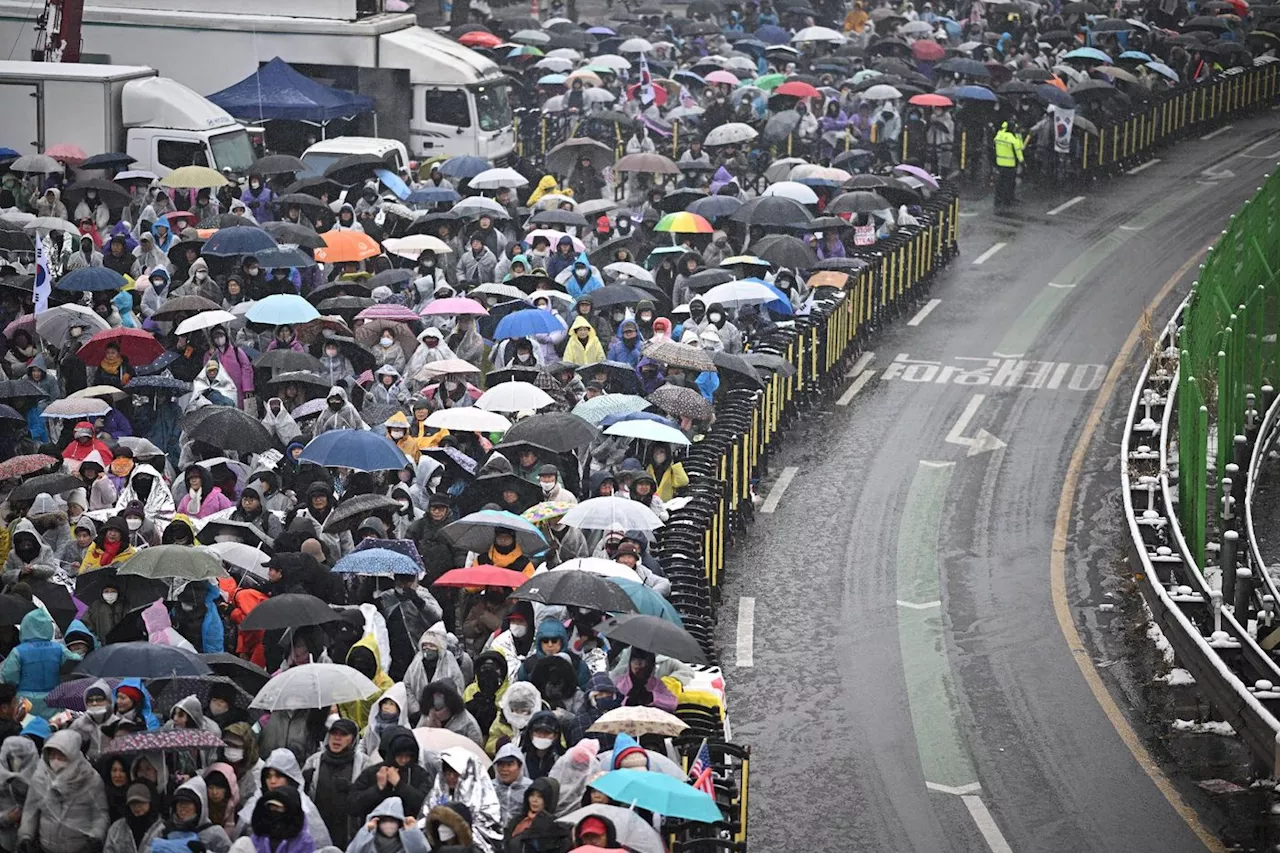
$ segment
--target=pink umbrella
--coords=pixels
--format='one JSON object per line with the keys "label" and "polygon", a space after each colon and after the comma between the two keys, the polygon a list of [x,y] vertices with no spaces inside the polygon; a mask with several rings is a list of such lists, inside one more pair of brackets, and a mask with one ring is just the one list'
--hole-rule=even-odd
{"label": "pink umbrella", "polygon": [[378,304],[364,309],[356,315],[356,320],[386,320],[397,322],[411,323],[419,319],[418,315],[413,311],[405,306],[397,304]]}
{"label": "pink umbrella", "polygon": [[[422,395],[425,399],[432,400],[434,399],[439,387],[439,382],[425,386],[422,390]],[[466,383],[466,393],[474,400],[478,399],[483,393],[482,391],[470,383]]]}
{"label": "pink umbrella", "polygon": [[488,316],[489,312],[482,304],[473,299],[465,297],[453,297],[434,300],[420,311],[422,316],[443,315],[455,315]]}
{"label": "pink umbrella", "polygon": [[50,147],[43,153],[56,160],[73,166],[77,166],[89,157],[79,146],[67,143],[62,143]]}
{"label": "pink umbrella", "polygon": [[707,83],[712,84],[722,84],[737,87],[740,83],[739,78],[733,74],[723,69],[719,69],[711,72],[704,78]]}
{"label": "pink umbrella", "polygon": [[15,332],[20,329],[24,329],[30,334],[34,335],[35,319],[35,314],[27,314],[21,316],[10,323],[5,327],[4,331],[5,337],[12,337]]}
{"label": "pink umbrella", "polygon": [[914,176],[925,183],[936,189],[939,187],[937,180],[930,174],[922,168],[912,165],[906,164],[899,164],[894,167],[894,170]]}

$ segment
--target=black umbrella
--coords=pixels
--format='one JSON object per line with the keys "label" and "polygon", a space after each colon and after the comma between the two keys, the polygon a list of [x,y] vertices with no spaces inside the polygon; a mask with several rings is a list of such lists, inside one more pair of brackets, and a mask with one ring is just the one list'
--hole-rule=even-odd
{"label": "black umbrella", "polygon": [[826,208],[826,212],[835,215],[847,213],[869,213],[876,210],[882,210],[890,207],[890,202],[878,193],[862,190],[855,190],[836,197]]}
{"label": "black umbrella", "polygon": [[106,645],[88,654],[75,670],[77,674],[85,676],[155,678],[170,676],[199,676],[211,674],[210,667],[197,655],[174,646],[159,645],[144,641],[117,643]]}
{"label": "black umbrella", "polygon": [[26,614],[36,609],[33,602],[22,596],[11,594],[2,594],[0,598],[0,625],[17,626]]}
{"label": "black umbrella", "polygon": [[304,371],[318,372],[324,369],[318,358],[304,352],[299,352],[289,349],[277,349],[265,353],[257,358],[253,363],[256,368],[286,371]]}
{"label": "black umbrella", "polygon": [[595,139],[584,137],[575,137],[557,145],[548,152],[545,159],[547,168],[559,172],[567,173],[580,164],[580,160],[585,157],[590,159],[592,169],[599,170],[612,165],[616,159],[614,149]]}
{"label": "black umbrella", "polygon": [[371,291],[378,286],[385,286],[393,289],[397,285],[405,285],[417,277],[413,270],[406,269],[389,269],[378,273],[367,279],[362,283]]}
{"label": "black umbrella", "polygon": [[965,76],[987,78],[991,77],[991,72],[983,63],[976,60],[962,57],[953,57],[940,62],[936,67],[937,71],[959,74]]}
{"label": "black umbrella", "polygon": [[79,165],[78,169],[82,171],[100,169],[108,170],[113,169],[124,169],[136,162],[136,158],[125,153],[115,152],[107,152],[94,155],[88,158]]}
{"label": "black umbrella", "polygon": [[606,372],[609,390],[616,393],[635,393],[640,390],[639,379],[631,365],[623,362],[615,362],[607,360],[586,365],[577,369],[578,374],[587,382],[598,372]]}
{"label": "black umbrella", "polygon": [[[32,236],[23,231],[9,230],[0,230],[0,249],[21,252],[35,252],[35,245]],[[31,287],[22,288],[30,292]]]}
{"label": "black umbrella", "polygon": [[284,629],[318,625],[339,621],[339,616],[322,600],[312,595],[304,594],[286,593],[278,596],[274,596],[258,604],[241,624],[241,630],[269,630]]}
{"label": "black umbrella", "polygon": [[[293,244],[303,248],[310,249],[322,248],[326,246],[322,237],[311,228],[303,225],[280,221],[264,223],[261,227],[279,243],[284,244]],[[303,194],[296,194],[295,197],[312,198]],[[325,205],[313,199],[322,207]]]}
{"label": "black umbrella", "polygon": [[31,381],[24,379],[6,380],[0,381],[0,400],[31,398],[39,398],[44,396],[44,392]]}
{"label": "black umbrella", "polygon": [[327,167],[324,173],[325,178],[347,186],[357,183],[373,175],[375,170],[388,168],[388,162],[380,157],[370,154],[351,154],[343,157],[335,161]]}
{"label": "black umbrella", "polygon": [[653,299],[650,293],[626,284],[612,284],[589,293],[594,308],[598,309],[610,307],[617,305],[633,305],[640,301]]}
{"label": "black umbrella", "polygon": [[132,372],[135,377],[140,376],[151,376],[159,374],[170,366],[180,357],[179,353],[172,351],[166,351],[151,362],[145,365],[137,366]]}
{"label": "black umbrella", "polygon": [[589,259],[593,265],[603,266],[615,261],[615,254],[618,249],[633,250],[634,235],[614,238],[598,246],[588,254]]}
{"label": "black umbrella", "polygon": [[530,223],[534,225],[556,228],[567,226],[585,227],[589,224],[583,215],[574,211],[557,209],[539,211],[531,217]]}
{"label": "black umbrella", "polygon": [[503,382],[516,381],[523,381],[533,383],[541,372],[540,368],[513,365],[508,367],[490,371],[485,376],[485,388],[491,388]]}
{"label": "black umbrella", "polygon": [[294,383],[302,385],[308,385],[327,390],[332,384],[311,371],[288,371],[277,373],[266,382],[267,386]]}
{"label": "black umbrella", "polygon": [[180,427],[190,438],[228,450],[234,450],[244,453],[262,451],[274,446],[274,439],[261,422],[245,412],[231,406],[207,406],[184,415],[180,421]]}
{"label": "black umbrella", "polygon": [[39,600],[58,626],[65,632],[70,622],[77,618],[78,612],[75,604],[67,587],[55,582],[47,580],[38,580],[29,582],[33,596]]}
{"label": "black umbrella", "polygon": [[635,613],[635,605],[622,589],[597,575],[580,570],[564,569],[536,575],[512,593],[511,598],[546,604],[555,604],[578,607],[600,611],[622,613]]}
{"label": "black umbrella", "polygon": [[9,501],[15,501],[34,500],[40,494],[58,495],[79,488],[85,487],[85,482],[77,477],[62,473],[50,473],[36,476],[22,482],[9,494]]}
{"label": "black umbrella", "polygon": [[763,380],[753,366],[740,355],[716,351],[710,351],[711,359],[722,378],[727,373],[734,373],[743,377],[757,386],[763,386]]}
{"label": "black umbrella", "polygon": [[313,289],[307,296],[307,300],[315,304],[327,299],[339,296],[346,296],[369,297],[372,289],[363,281],[345,280],[338,280]]}
{"label": "black umbrella", "polygon": [[258,526],[248,522],[231,520],[227,518],[216,518],[207,521],[200,531],[196,538],[198,543],[207,545],[214,544],[220,535],[235,537],[235,540],[264,550],[270,553],[272,549],[272,539]]}
{"label": "black umbrella", "polygon": [[153,318],[158,321],[179,322],[206,311],[221,309],[220,305],[205,297],[197,295],[189,295],[167,299],[161,308],[154,313]]}
{"label": "black umbrella", "polygon": [[250,167],[248,172],[252,175],[258,175],[267,176],[302,172],[307,170],[306,164],[298,158],[291,155],[277,154],[267,156],[257,159]]}
{"label": "black umbrella", "polygon": [[767,236],[752,244],[751,249],[755,255],[769,261],[777,266],[795,269],[808,269],[817,263],[818,259],[813,249],[803,241],[792,235],[776,234]]}
{"label": "black umbrella", "polygon": [[769,353],[748,352],[742,355],[742,359],[758,370],[767,370],[773,372],[782,372],[784,376],[789,377],[795,375],[797,371],[790,361],[780,356]]}
{"label": "black umbrella", "polygon": [[0,404],[0,420],[7,420],[25,423],[26,419],[23,415],[8,405]]}
{"label": "black umbrella", "polygon": [[779,196],[762,196],[751,200],[742,205],[729,219],[743,224],[770,227],[794,228],[802,227],[812,219],[812,214],[800,204],[791,199]]}
{"label": "black umbrella", "polygon": [[612,642],[618,642],[659,655],[663,655],[690,664],[710,664],[705,653],[694,637],[683,628],[661,617],[631,613],[608,618],[596,629]]}
{"label": "black umbrella", "polygon": [[254,696],[270,679],[271,675],[267,670],[233,654],[225,653],[207,653],[200,656],[206,662],[215,674],[229,678]]}
{"label": "black umbrella", "polygon": [[695,188],[678,188],[668,193],[660,199],[658,205],[659,209],[667,213],[682,211],[686,210],[691,204],[708,196],[706,190]]}
{"label": "black umbrella", "polygon": [[345,499],[334,508],[325,521],[322,529],[324,533],[339,534],[345,531],[353,531],[355,527],[367,517],[381,513],[393,512],[399,509],[398,501],[381,494],[362,494]]}
{"label": "black umbrella", "polygon": [[500,503],[501,493],[508,489],[517,493],[518,501],[522,506],[530,506],[542,500],[540,486],[513,474],[502,473],[482,476],[477,478],[470,483],[459,498],[459,511],[464,514],[477,511],[489,502]]}
{"label": "black umbrella", "polygon": [[694,389],[669,384],[665,384],[649,394],[647,399],[666,413],[675,417],[687,417],[693,420],[707,420],[714,414],[714,407],[700,392]]}
{"label": "black umbrella", "polygon": [[1231,23],[1227,20],[1223,18],[1214,16],[1197,16],[1187,21],[1181,28],[1185,31],[1195,30],[1214,31],[1225,31],[1231,29]]}
{"label": "black umbrella", "polygon": [[166,596],[170,588],[166,581],[137,575],[118,575],[116,567],[107,567],[83,572],[75,577],[75,596],[88,605],[100,599],[104,588],[109,586],[119,591],[119,599],[127,610],[144,607]]}
{"label": "black umbrella", "polygon": [[568,413],[559,412],[535,415],[521,420],[511,427],[503,436],[504,442],[523,441],[534,442],[560,453],[570,452],[589,444],[599,436],[599,430],[584,419]]}
{"label": "black umbrella", "polygon": [[167,716],[170,709],[187,696],[195,695],[202,706],[206,708],[214,685],[220,685],[230,688],[234,706],[245,709],[249,708],[253,695],[230,678],[222,675],[207,675],[198,677],[188,676],[177,676],[151,680],[147,686],[152,695],[153,706],[156,710],[158,715]]}
{"label": "black umbrella", "polygon": [[129,194],[120,185],[102,178],[90,178],[79,180],[67,187],[63,194],[63,200],[68,204],[74,205],[83,199],[88,191],[92,190],[97,192],[102,201],[112,207],[121,207],[129,202]]}
{"label": "black umbrella", "polygon": [[149,392],[164,396],[176,397],[190,392],[192,387],[191,383],[165,376],[138,376],[132,378],[123,388],[133,393],[142,393]]}

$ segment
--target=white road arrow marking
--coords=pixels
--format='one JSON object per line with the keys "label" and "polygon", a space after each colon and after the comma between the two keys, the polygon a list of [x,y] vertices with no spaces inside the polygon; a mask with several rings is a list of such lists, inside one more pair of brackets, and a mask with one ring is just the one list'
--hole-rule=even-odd
{"label": "white road arrow marking", "polygon": [[985,399],[985,395],[975,394],[971,399],[959,418],[952,427],[944,440],[948,443],[961,445],[969,448],[966,455],[971,457],[984,452],[993,451],[1006,447],[1007,443],[980,427],[974,437],[965,437],[963,434]]}

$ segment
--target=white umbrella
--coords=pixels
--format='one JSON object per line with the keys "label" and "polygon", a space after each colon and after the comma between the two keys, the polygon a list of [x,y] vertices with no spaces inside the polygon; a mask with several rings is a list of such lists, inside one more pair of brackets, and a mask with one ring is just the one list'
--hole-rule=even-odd
{"label": "white umbrella", "polygon": [[109,385],[92,385],[67,395],[67,399],[100,399],[108,401],[121,400],[130,396],[129,392]]}
{"label": "white umbrella", "polygon": [[434,753],[442,756],[446,751],[463,750],[479,765],[482,771],[487,771],[492,764],[492,760],[479,745],[464,736],[444,728],[419,727],[412,730],[420,750]]}
{"label": "white umbrella", "polygon": [[727,282],[710,288],[702,297],[707,305],[718,303],[728,307],[738,307],[763,304],[777,300],[778,296],[766,286],[758,282],[741,280]]}
{"label": "white umbrella", "polygon": [[472,406],[467,407],[444,409],[431,414],[426,421],[427,426],[435,428],[462,431],[495,432],[504,432],[511,427],[511,422],[502,415]]}
{"label": "white umbrella", "polygon": [[501,219],[509,219],[510,215],[503,207],[494,200],[483,196],[470,196],[455,204],[451,212],[461,217],[477,217],[486,214]]}
{"label": "white umbrella", "polygon": [[792,43],[815,42],[824,42],[842,44],[847,40],[845,36],[837,30],[820,26],[813,26],[799,30],[791,39]]}
{"label": "white umbrella", "polygon": [[765,189],[761,196],[777,196],[790,199],[802,204],[814,204],[818,203],[818,197],[814,190],[807,185],[790,181],[783,181],[772,184]]}
{"label": "white umbrella", "polygon": [[648,53],[653,51],[653,44],[644,38],[631,38],[621,43],[618,48],[620,53]]}
{"label": "white umbrella", "polygon": [[757,130],[744,123],[733,122],[716,126],[707,133],[704,139],[704,144],[708,146],[715,146],[741,143],[753,140],[758,136]]}
{"label": "white umbrella", "polygon": [[903,94],[896,88],[887,84],[877,84],[869,88],[862,93],[863,100],[891,100],[901,98]]}
{"label": "white umbrella", "polygon": [[630,61],[622,57],[615,54],[605,54],[592,57],[590,64],[594,66],[604,67],[619,71],[624,70],[629,70],[631,66]]}
{"label": "white umbrella", "polygon": [[606,104],[616,102],[616,96],[611,92],[606,89],[600,88],[590,88],[583,91],[584,102],[588,104]]}
{"label": "white umbrella", "polygon": [[422,251],[430,250],[438,254],[452,253],[452,248],[446,243],[437,237],[424,234],[415,234],[410,236],[395,238],[389,238],[383,241],[382,246],[389,251],[403,258],[416,261]]}
{"label": "white umbrella", "polygon": [[352,667],[340,664],[310,663],[290,668],[272,677],[251,701],[251,708],[270,710],[306,710],[324,708],[333,705],[365,699],[379,690],[372,681]]}
{"label": "white umbrella", "polygon": [[[651,509],[638,501],[615,496],[591,498],[581,502],[571,509],[562,517],[561,522],[565,525],[581,529],[606,530],[612,527],[619,527],[625,530],[653,530],[662,526],[662,522]],[[631,423],[623,420],[620,424]]]}
{"label": "white umbrella", "polygon": [[505,188],[518,188],[528,184],[528,180],[516,170],[506,167],[488,169],[478,174],[470,180],[469,184],[472,188],[486,190]]}
{"label": "white umbrella", "polygon": [[575,558],[559,564],[552,570],[578,570],[605,577],[630,580],[641,582],[638,573],[621,563],[601,558]]}
{"label": "white umbrella", "polygon": [[698,117],[706,113],[703,108],[696,106],[678,106],[668,112],[666,118],[671,121],[681,120]]}
{"label": "white umbrella", "polygon": [[631,809],[601,804],[591,804],[574,811],[556,820],[573,828],[587,817],[596,816],[606,818],[614,827],[618,844],[636,853],[664,853],[663,841],[657,831],[642,817]]}
{"label": "white umbrella", "polygon": [[475,402],[475,406],[490,412],[517,412],[526,410],[535,411],[556,402],[546,392],[531,383],[520,381],[510,381],[499,383],[485,391]]}
{"label": "white umbrella", "polygon": [[578,50],[570,48],[559,48],[546,52],[546,56],[553,58],[558,58],[567,59],[573,62],[577,62],[583,58],[582,54]]}
{"label": "white umbrella", "polygon": [[548,98],[541,108],[544,113],[552,113],[561,111],[565,109],[565,98],[562,94]]}
{"label": "white umbrella", "polygon": [[12,208],[0,213],[0,220],[22,225],[32,221],[36,218],[34,214],[16,209]]}
{"label": "white umbrella", "polygon": [[70,329],[78,326],[85,330],[81,339],[86,340],[93,334],[110,328],[107,322],[95,312],[84,306],[72,304],[66,304],[47,309],[37,314],[35,324],[37,334],[50,343],[60,347],[66,343]]}
{"label": "white umbrella", "polygon": [[786,180],[794,182],[812,178],[819,178],[836,182],[842,184],[853,176],[845,170],[834,167],[826,167],[816,164],[800,163],[791,168]]}
{"label": "white umbrella", "polygon": [[498,283],[486,283],[471,289],[467,294],[468,296],[483,295],[493,296],[510,300],[524,300],[526,295],[523,291],[513,285]]}
{"label": "white umbrella", "polygon": [[80,236],[79,228],[76,224],[59,217],[47,216],[42,216],[27,222],[23,227],[25,231],[61,231],[76,236]]}
{"label": "white umbrella", "polygon": [[619,277],[632,278],[651,283],[655,281],[653,274],[641,266],[630,262],[615,262],[604,266],[603,271],[613,273]]}
{"label": "white umbrella", "polygon": [[775,160],[765,171],[764,176],[770,183],[775,182],[796,179],[791,173],[799,167],[810,165],[803,157],[788,157]]}
{"label": "white umbrella", "polygon": [[202,330],[237,321],[237,317],[229,312],[219,309],[202,311],[179,324],[175,332],[178,335],[185,335],[195,331]]}
{"label": "white umbrella", "polygon": [[569,196],[557,193],[549,193],[539,198],[532,208],[539,211],[555,209],[564,204],[568,204],[571,209],[577,208],[578,201]]}
{"label": "white umbrella", "polygon": [[533,65],[534,68],[550,71],[556,73],[565,73],[569,71],[573,68],[573,62],[563,57],[545,56]]}
{"label": "white umbrella", "polygon": [[268,578],[266,564],[270,558],[268,554],[252,546],[239,542],[226,541],[202,547],[217,555],[224,563],[264,579]]}
{"label": "white umbrella", "polygon": [[685,446],[690,444],[689,439],[678,429],[656,421],[648,420],[630,420],[615,422],[605,430],[605,434],[651,441],[656,441]]}
{"label": "white umbrella", "polygon": [[45,418],[70,419],[79,419],[104,416],[110,411],[111,407],[107,402],[96,398],[65,398],[51,403],[40,415]]}

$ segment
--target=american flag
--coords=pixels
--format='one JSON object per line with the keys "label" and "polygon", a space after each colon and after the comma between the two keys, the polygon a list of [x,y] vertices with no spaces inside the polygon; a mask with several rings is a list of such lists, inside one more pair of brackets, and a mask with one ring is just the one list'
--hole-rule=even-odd
{"label": "american flag", "polygon": [[689,775],[694,779],[693,787],[713,797],[715,793],[712,775],[711,757],[707,740],[704,738],[699,750],[690,767]]}

